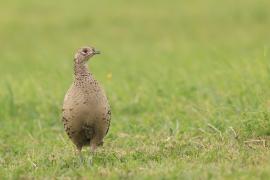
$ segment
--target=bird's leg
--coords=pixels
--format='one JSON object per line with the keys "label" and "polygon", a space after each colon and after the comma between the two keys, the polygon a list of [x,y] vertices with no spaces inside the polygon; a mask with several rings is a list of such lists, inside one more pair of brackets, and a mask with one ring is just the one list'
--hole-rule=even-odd
{"label": "bird's leg", "polygon": [[90,167],[93,163],[93,158],[95,154],[96,145],[95,144],[91,144],[93,145],[90,145],[90,149],[89,162]]}
{"label": "bird's leg", "polygon": [[82,153],[81,154],[82,147],[78,146],[77,147],[77,151],[76,152],[77,156],[79,159],[80,164],[83,164],[84,160]]}
{"label": "bird's leg", "polygon": [[97,147],[96,143],[92,143],[94,144],[91,144],[90,148],[90,152],[94,153]]}
{"label": "bird's leg", "polygon": [[97,146],[95,141],[93,139],[90,144],[90,148],[89,163],[90,167],[93,163],[93,158],[95,154],[95,151]]}
{"label": "bird's leg", "polygon": [[77,147],[76,154],[79,155],[81,154],[82,147]]}

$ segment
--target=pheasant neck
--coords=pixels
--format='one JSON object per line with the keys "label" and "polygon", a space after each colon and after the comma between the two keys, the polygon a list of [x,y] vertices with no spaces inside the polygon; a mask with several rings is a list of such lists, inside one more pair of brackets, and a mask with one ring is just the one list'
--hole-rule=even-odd
{"label": "pheasant neck", "polygon": [[90,74],[88,67],[86,63],[79,63],[75,62],[74,67],[75,78],[76,77],[87,76],[91,75]]}

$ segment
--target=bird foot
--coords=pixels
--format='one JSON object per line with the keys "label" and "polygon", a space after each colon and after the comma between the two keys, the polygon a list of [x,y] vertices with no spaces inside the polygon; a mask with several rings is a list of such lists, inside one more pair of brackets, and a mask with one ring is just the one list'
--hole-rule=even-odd
{"label": "bird foot", "polygon": [[93,166],[93,161],[95,154],[95,149],[91,148],[88,158],[88,164],[89,166]]}
{"label": "bird foot", "polygon": [[88,165],[91,167],[93,164],[93,155],[91,154],[88,158]]}
{"label": "bird foot", "polygon": [[84,164],[84,158],[81,154],[79,157],[79,159],[80,165]]}

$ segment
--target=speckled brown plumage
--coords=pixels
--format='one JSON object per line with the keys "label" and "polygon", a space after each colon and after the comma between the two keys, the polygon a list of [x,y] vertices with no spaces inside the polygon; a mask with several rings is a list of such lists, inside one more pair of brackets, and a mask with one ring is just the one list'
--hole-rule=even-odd
{"label": "speckled brown plumage", "polygon": [[66,132],[69,137],[76,146],[79,151],[81,150],[83,146],[90,145],[91,149],[94,151],[96,147],[103,144],[103,139],[108,132],[110,124],[111,114],[110,107],[107,99],[105,94],[103,90],[88,69],[87,63],[88,59],[98,53],[94,48],[88,47],[83,48],[79,49],[75,56],[74,63],[74,69],[75,77],[73,83],[67,92],[65,96],[63,106],[62,119],[64,126]]}

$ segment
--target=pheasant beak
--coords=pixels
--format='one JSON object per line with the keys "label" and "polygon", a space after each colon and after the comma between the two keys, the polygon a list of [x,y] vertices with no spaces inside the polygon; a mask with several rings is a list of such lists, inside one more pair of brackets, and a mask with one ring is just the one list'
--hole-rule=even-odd
{"label": "pheasant beak", "polygon": [[100,54],[100,51],[99,50],[95,50],[94,53],[94,55],[99,54]]}

